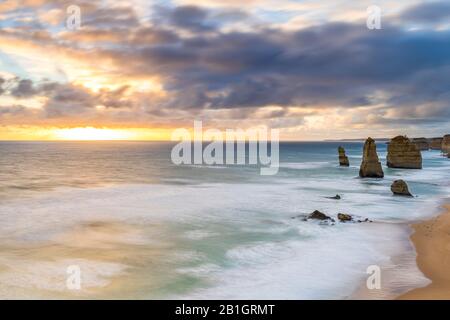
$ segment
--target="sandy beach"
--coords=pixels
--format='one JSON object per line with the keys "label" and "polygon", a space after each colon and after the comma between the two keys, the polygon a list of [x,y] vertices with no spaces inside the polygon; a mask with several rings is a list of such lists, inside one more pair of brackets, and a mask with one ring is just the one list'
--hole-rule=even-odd
{"label": "sandy beach", "polygon": [[416,248],[417,254],[417,264],[426,277],[430,279],[432,283],[422,288],[414,289],[402,295],[397,299],[450,299],[450,208],[450,204],[445,206],[445,211],[440,215],[430,220],[413,225],[414,232],[411,238]]}

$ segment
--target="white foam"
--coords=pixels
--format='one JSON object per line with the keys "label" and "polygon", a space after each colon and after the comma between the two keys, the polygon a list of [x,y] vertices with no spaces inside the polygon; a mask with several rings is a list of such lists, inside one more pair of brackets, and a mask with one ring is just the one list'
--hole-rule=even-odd
{"label": "white foam", "polygon": [[[192,270],[182,270],[186,272],[191,271],[191,276],[200,275],[207,278],[212,287],[198,289],[187,295],[174,298],[203,299],[337,299],[348,298],[352,292],[364,281],[367,276],[366,272],[369,265],[378,265],[383,266],[383,270],[394,267],[390,256],[404,249],[406,244],[403,231],[400,226],[375,224],[365,225],[348,225],[341,225],[337,228],[323,227],[314,225],[313,230],[322,229],[320,236],[299,241],[287,241],[275,243],[265,243],[250,245],[243,245],[228,251],[227,255],[233,263],[233,267],[225,270],[204,265]],[[415,277],[410,277],[408,285],[421,284],[425,281],[418,270],[406,270]],[[385,290],[392,290],[388,286]]]}
{"label": "white foam", "polygon": [[[39,244],[51,240],[60,240],[59,236],[76,227],[94,221],[105,221],[138,227],[155,226],[149,231],[140,230],[121,233],[116,239],[97,231],[92,234],[95,241],[107,242],[112,248],[124,250],[120,245],[150,247],[167,240],[171,245],[163,248],[172,252],[166,256],[158,255],[158,259],[164,259],[168,278],[188,275],[201,279],[204,287],[189,288],[182,296],[167,295],[178,298],[306,298],[344,298],[349,296],[364,279],[367,266],[377,264],[393,268],[392,257],[411,249],[406,246],[409,240],[404,224],[433,215],[447,188],[443,181],[448,181],[448,173],[438,168],[400,172],[412,182],[412,190],[419,188],[426,190],[416,198],[393,197],[390,191],[390,184],[400,171],[390,171],[383,180],[359,179],[348,174],[327,177],[327,169],[336,170],[335,165],[320,163],[292,165],[297,169],[325,166],[325,172],[319,177],[303,178],[279,176],[253,183],[190,184],[188,179],[184,180],[185,185],[125,185],[85,189],[62,189],[36,197],[5,202],[0,207],[0,233],[5,243]],[[61,284],[55,285],[55,276],[59,277],[67,261],[58,259],[53,262],[33,261],[38,271],[27,269],[25,262],[6,256],[0,264],[12,269],[0,272],[0,291],[5,297],[12,287],[20,288],[29,287],[51,290],[62,290]],[[123,272],[125,267],[119,261],[113,262],[83,260],[88,273],[87,287],[101,287],[106,285],[111,277]],[[342,212],[372,219],[375,223],[322,226],[291,217],[309,213],[317,209],[333,217]],[[211,252],[193,250],[198,242],[227,252],[224,257],[211,257]],[[140,261],[130,261],[130,267],[147,268],[144,272],[153,272],[149,266],[142,266]],[[413,266],[407,271],[422,281],[419,271]],[[338,193],[343,196],[340,201],[324,198]],[[415,284],[413,279],[404,277],[410,285]],[[25,297],[36,297],[33,291]],[[19,272],[13,268],[19,265]]]}
{"label": "white foam", "polygon": [[[39,261],[19,258],[1,257],[0,263],[3,267],[7,267],[7,270],[0,273],[0,298],[23,298],[23,296],[13,297],[14,292],[24,289],[30,289],[40,291],[44,290],[59,293],[79,295],[89,294],[91,290],[107,286],[110,282],[111,278],[125,272],[126,266],[118,263],[114,263],[81,259],[63,259],[52,261]],[[68,273],[67,271],[69,266],[78,266],[80,271],[81,280],[80,285],[80,290],[72,291],[67,285]]]}
{"label": "white foam", "polygon": [[316,169],[332,165],[328,162],[283,162],[279,164],[280,168],[297,169],[299,170]]}

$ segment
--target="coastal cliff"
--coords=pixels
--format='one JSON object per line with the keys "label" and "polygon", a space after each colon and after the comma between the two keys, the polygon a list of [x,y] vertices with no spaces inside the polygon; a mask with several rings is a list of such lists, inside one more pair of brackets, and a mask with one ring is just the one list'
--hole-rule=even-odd
{"label": "coastal cliff", "polygon": [[443,153],[448,154],[450,153],[450,134],[446,135],[443,138],[441,146],[441,149]]}
{"label": "coastal cliff", "polygon": [[412,139],[412,143],[414,143],[420,151],[425,151],[430,149],[430,145],[429,140],[423,137],[419,138],[414,138]]}
{"label": "coastal cliff", "polygon": [[422,158],[421,153],[417,146],[413,143],[405,136],[397,136],[391,140],[388,146],[387,166],[391,168],[421,169],[422,169]]}
{"label": "coastal cliff", "polygon": [[437,137],[435,138],[431,138],[430,141],[430,149],[435,150],[441,150],[441,147],[443,138],[441,137]]}

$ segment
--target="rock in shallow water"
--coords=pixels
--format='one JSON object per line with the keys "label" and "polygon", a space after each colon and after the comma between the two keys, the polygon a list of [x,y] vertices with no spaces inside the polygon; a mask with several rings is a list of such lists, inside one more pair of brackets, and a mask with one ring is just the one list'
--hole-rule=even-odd
{"label": "rock in shallow water", "polygon": [[363,177],[378,178],[383,178],[384,174],[377,154],[375,141],[369,137],[366,141],[364,145],[362,162],[360,168],[359,176],[365,178]]}
{"label": "rock in shallow water", "polygon": [[413,143],[405,136],[397,136],[391,140],[388,146],[387,165],[388,167],[393,168],[418,169],[422,169],[422,158],[421,153],[417,146]]}
{"label": "rock in shallow water", "polygon": [[391,186],[391,190],[395,195],[399,195],[412,197],[412,195],[409,190],[407,183],[403,180],[395,180]]}
{"label": "rock in shallow water", "polygon": [[339,146],[338,149],[339,156],[339,160],[340,166],[349,166],[349,162],[348,158],[345,153],[345,149],[341,146]]}
{"label": "rock in shallow water", "polygon": [[352,221],[353,219],[353,217],[351,215],[342,213],[338,213],[337,218],[338,216],[339,221],[344,222]]}
{"label": "rock in shallow water", "polygon": [[309,215],[308,215],[307,219],[324,220],[333,220],[332,218],[321,212],[317,210],[314,211],[314,212]]}

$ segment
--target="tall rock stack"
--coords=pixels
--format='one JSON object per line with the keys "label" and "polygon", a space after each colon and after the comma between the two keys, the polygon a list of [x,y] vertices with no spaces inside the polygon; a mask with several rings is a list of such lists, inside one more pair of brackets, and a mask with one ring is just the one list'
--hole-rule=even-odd
{"label": "tall rock stack", "polygon": [[341,146],[339,146],[338,149],[339,156],[339,160],[340,166],[349,166],[349,162],[348,158],[345,153],[345,149]]}
{"label": "tall rock stack", "polygon": [[450,154],[450,134],[444,136],[442,141],[441,148],[442,152],[446,154]]}
{"label": "tall rock stack", "polygon": [[423,137],[421,138],[413,138],[412,141],[418,148],[420,151],[424,151],[429,150],[430,147],[428,139],[427,139]]}
{"label": "tall rock stack", "polygon": [[430,141],[430,148],[433,150],[441,150],[441,149],[443,138],[439,137],[435,138],[431,138]]}
{"label": "tall rock stack", "polygon": [[365,178],[363,177],[378,178],[383,178],[384,174],[377,154],[375,141],[369,137],[366,141],[364,145],[362,162],[360,168],[359,176]]}
{"label": "tall rock stack", "polygon": [[422,169],[422,157],[420,151],[415,144],[410,141],[407,137],[403,136],[398,136],[390,140],[388,147],[387,166],[391,168],[421,169]]}

